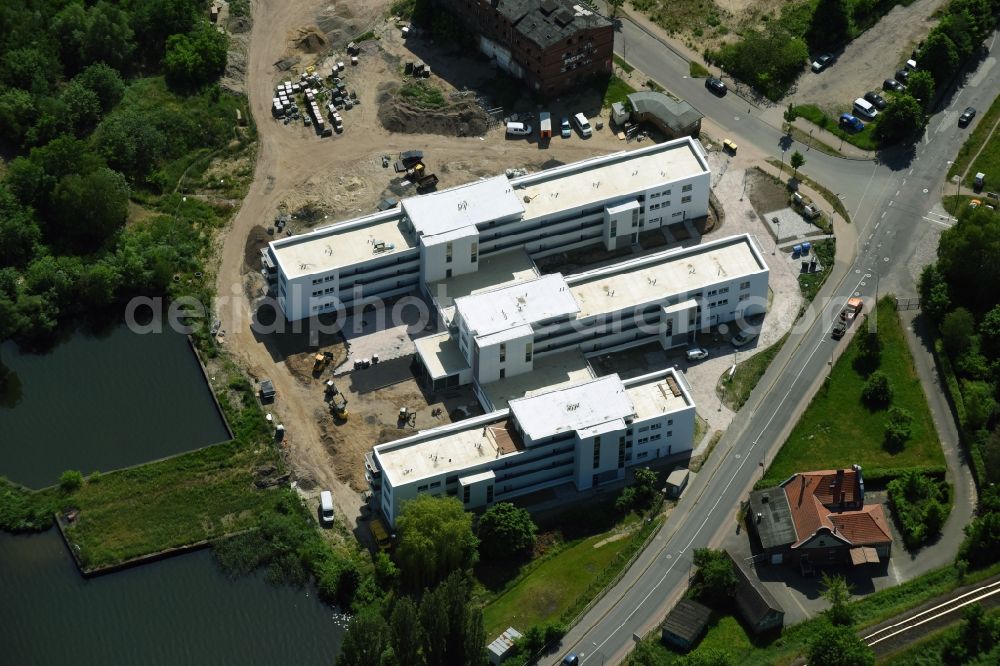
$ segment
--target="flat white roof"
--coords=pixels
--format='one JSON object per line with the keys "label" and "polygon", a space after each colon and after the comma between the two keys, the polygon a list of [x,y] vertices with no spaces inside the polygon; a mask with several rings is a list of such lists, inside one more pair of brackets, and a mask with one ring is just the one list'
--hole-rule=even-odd
{"label": "flat white roof", "polygon": [[433,193],[402,199],[402,208],[418,234],[434,235],[477,224],[521,214],[524,209],[506,176],[501,175]]}
{"label": "flat white roof", "polygon": [[493,409],[503,409],[508,407],[509,401],[588,381],[595,376],[586,357],[578,349],[574,348],[563,352],[534,357],[532,372],[521,373],[482,385],[481,387]]}
{"label": "flat white roof", "polygon": [[471,333],[477,336],[484,336],[560,316],[576,313],[579,308],[562,275],[557,273],[521,283],[456,299],[455,306]]}
{"label": "flat white roof", "polygon": [[412,443],[399,441],[375,446],[375,455],[393,487],[425,478],[462,471],[474,466],[491,462],[499,458],[516,452],[504,444],[510,440],[505,425],[507,418],[506,412],[501,412],[492,418],[477,419],[473,422],[464,421],[456,424],[421,432]]}
{"label": "flat white roof", "polygon": [[667,251],[573,276],[567,279],[569,290],[579,305],[579,319],[660,300],[671,294],[688,293],[719,282],[767,271],[767,267],[761,258],[749,235],[744,234],[697,246]]}
{"label": "flat white roof", "polygon": [[456,374],[470,367],[461,352],[457,343],[448,332],[415,339],[415,348],[425,368],[433,380]]}
{"label": "flat white roof", "polygon": [[512,284],[524,282],[538,277],[539,273],[535,265],[523,247],[479,258],[477,271],[429,283],[428,290],[440,307],[457,298],[495,289]]}
{"label": "flat white roof", "polygon": [[[411,234],[407,230],[397,209],[358,220],[340,223],[314,230],[308,233],[272,241],[270,247],[281,269],[289,280],[306,275],[320,273],[337,268],[351,265],[416,247]],[[374,245],[378,242],[384,243],[386,249],[377,253]]]}
{"label": "flat white roof", "polygon": [[618,375],[609,375],[588,382],[543,393],[534,396],[509,401],[511,413],[525,434],[533,441],[568,431],[583,431],[633,415],[634,408]]}
{"label": "flat white roof", "polygon": [[625,151],[578,162],[511,180],[520,201],[529,200],[523,204],[525,218],[534,218],[567,209],[582,207],[618,196],[624,196],[708,171],[707,165],[695,145],[695,139],[684,138],[631,151]]}
{"label": "flat white roof", "polygon": [[636,419],[644,419],[681,410],[690,406],[683,393],[675,394],[670,385],[668,378],[676,382],[670,374],[666,377],[653,380],[626,388],[626,392],[634,407]]}

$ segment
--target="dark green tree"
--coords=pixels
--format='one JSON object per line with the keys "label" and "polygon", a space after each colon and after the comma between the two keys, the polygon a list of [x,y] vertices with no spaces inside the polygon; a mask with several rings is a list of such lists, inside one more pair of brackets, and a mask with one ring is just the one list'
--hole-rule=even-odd
{"label": "dark green tree", "polygon": [[820,0],[816,6],[806,34],[806,40],[810,48],[814,50],[820,50],[833,47],[847,41],[850,35],[851,25],[850,12],[851,4],[844,0]]}
{"label": "dark green tree", "polygon": [[27,133],[33,124],[37,115],[34,97],[27,91],[16,88],[0,89],[0,137],[16,147],[20,147],[24,141]]}
{"label": "dark green tree", "polygon": [[60,477],[59,484],[61,490],[66,493],[70,493],[79,489],[83,483],[83,477],[82,473],[76,470],[67,470],[62,473]]}
{"label": "dark green tree", "polygon": [[11,49],[0,55],[0,82],[12,87],[19,88],[30,92],[37,96],[49,94],[62,75],[62,67],[54,54],[41,47],[28,46],[20,48]]}
{"label": "dark green tree", "polygon": [[129,16],[125,11],[105,0],[101,0],[87,11],[87,26],[81,44],[81,64],[85,65],[93,63],[102,62],[123,72],[129,68],[135,47],[134,38]]}
{"label": "dark green tree", "polygon": [[341,650],[336,662],[337,666],[389,666],[395,662],[391,660],[390,631],[385,621],[375,607],[363,610],[352,619],[345,635]]}
{"label": "dark green tree", "polygon": [[98,98],[103,113],[107,113],[119,103],[124,95],[125,85],[118,71],[103,62],[99,62],[86,67],[81,73],[74,77],[73,81],[93,92]]}
{"label": "dark green tree", "polygon": [[959,307],[944,316],[941,326],[942,342],[946,351],[952,359],[956,359],[969,349],[972,337],[976,329],[974,317],[970,311],[963,307]]}
{"label": "dark green tree", "polygon": [[942,658],[946,664],[970,664],[978,657],[992,651],[996,646],[1000,637],[1000,622],[994,617],[988,616],[981,605],[977,603],[967,606],[962,610],[963,618],[959,628],[958,635],[947,643],[942,651]]}
{"label": "dark green tree", "polygon": [[534,544],[537,528],[530,515],[525,509],[519,508],[508,502],[496,503],[479,518],[478,533],[480,544],[479,549],[483,559],[504,559],[529,553]]}
{"label": "dark green tree", "polygon": [[985,313],[997,304],[995,284],[1000,284],[1000,260],[997,260],[996,248],[1000,242],[1000,216],[982,207],[975,209],[966,208],[958,214],[958,222],[941,235],[938,250],[938,267],[947,284],[954,304],[966,307],[975,315]]}
{"label": "dark green tree", "polygon": [[115,113],[101,123],[94,135],[94,141],[98,151],[107,161],[108,165],[126,174],[135,181],[141,181],[149,175],[158,161],[166,153],[166,140],[157,128],[136,110],[128,110]]}
{"label": "dark green tree", "polygon": [[790,159],[790,164],[793,169],[793,177],[797,179],[797,169],[804,165],[806,161],[802,153],[796,150],[793,153]]}
{"label": "dark green tree", "polygon": [[1000,304],[992,308],[983,316],[979,326],[979,335],[982,347],[982,351],[991,358],[996,359],[1000,356]]}
{"label": "dark green tree", "polygon": [[839,575],[830,576],[823,572],[822,576],[823,594],[824,599],[831,605],[824,613],[833,625],[853,625],[853,610],[850,605],[850,588],[845,578]]}
{"label": "dark green tree", "polygon": [[[919,288],[921,299],[922,312],[928,316],[932,322],[940,323],[951,308],[951,301],[948,291],[948,286],[936,262],[926,266],[921,273],[919,284]],[[1000,313],[998,313],[998,323],[1000,323]]]}
{"label": "dark green tree", "polygon": [[23,266],[34,254],[36,246],[41,241],[41,232],[33,217],[31,210],[22,205],[4,184],[0,182],[0,267],[7,266]]}
{"label": "dark green tree", "polygon": [[166,41],[169,36],[189,32],[196,24],[204,5],[197,0],[143,0],[133,9],[133,25],[139,41],[148,58],[158,60],[163,54]]}
{"label": "dark green tree", "polygon": [[413,589],[417,590],[433,585],[447,577],[451,572],[466,569],[476,562],[478,541],[471,530],[472,518],[456,498],[421,495],[404,503],[397,524],[399,543],[396,553],[396,559],[401,569],[403,580]]}
{"label": "dark green tree", "polygon": [[990,511],[975,519],[964,528],[966,536],[959,550],[959,558],[968,561],[972,567],[981,567],[996,562],[1000,557],[1000,512]]}
{"label": "dark green tree", "polygon": [[725,551],[705,548],[699,548],[694,551],[694,563],[697,568],[695,579],[695,587],[698,597],[720,608],[730,602],[738,582],[731,560]]}
{"label": "dark green tree", "polygon": [[809,643],[808,662],[810,666],[873,666],[875,662],[875,655],[871,650],[856,634],[854,628],[847,626],[836,626],[824,621],[812,633],[812,637]]}
{"label": "dark green tree", "polygon": [[401,666],[422,666],[423,660],[420,649],[424,639],[422,633],[417,606],[409,597],[404,596],[398,599],[392,611],[389,622],[390,640],[397,663]]}
{"label": "dark green tree", "polygon": [[870,408],[877,409],[886,407],[891,402],[893,394],[887,375],[880,371],[874,371],[868,378],[862,391],[862,399]]}
{"label": "dark green tree", "polygon": [[79,83],[74,81],[65,87],[60,97],[65,110],[69,126],[77,136],[83,137],[90,133],[99,121],[103,113],[100,100],[95,92]]}
{"label": "dark green tree", "polygon": [[997,403],[992,385],[986,382],[977,380],[961,380],[960,384],[966,413],[966,425],[972,432],[988,426],[997,411]]}
{"label": "dark green tree", "polygon": [[918,53],[918,61],[922,69],[929,71],[938,88],[943,88],[956,72],[959,62],[959,57],[956,45],[943,30],[936,28],[931,30]]}
{"label": "dark green tree", "polygon": [[168,82],[172,87],[183,90],[194,90],[218,78],[225,69],[228,45],[228,39],[225,34],[218,32],[209,22],[202,22],[189,33],[173,35],[168,38],[164,60],[164,72]]}
{"label": "dark green tree", "polygon": [[423,656],[427,666],[448,666],[447,659],[449,631],[449,616],[446,597],[435,590],[424,594],[420,604],[419,611],[420,620],[423,632]]}
{"label": "dark green tree", "polygon": [[102,168],[84,175],[70,174],[61,180],[53,193],[54,214],[46,226],[46,233],[49,238],[78,251],[85,251],[94,248],[104,242],[110,235],[123,226],[127,216],[129,188],[122,174],[107,168]]}
{"label": "dark green tree", "polygon": [[886,109],[880,114],[880,118],[874,129],[876,137],[883,146],[909,140],[919,135],[924,126],[925,118],[920,104],[911,96],[907,94],[903,94],[891,99]]}
{"label": "dark green tree", "polygon": [[933,104],[935,93],[935,82],[930,72],[923,70],[912,72],[907,82],[907,93],[919,102],[923,111],[928,111]]}
{"label": "dark green tree", "polygon": [[911,437],[912,429],[912,416],[909,411],[899,407],[894,406],[889,409],[885,423],[885,431],[884,440],[886,448],[891,452],[900,451]]}

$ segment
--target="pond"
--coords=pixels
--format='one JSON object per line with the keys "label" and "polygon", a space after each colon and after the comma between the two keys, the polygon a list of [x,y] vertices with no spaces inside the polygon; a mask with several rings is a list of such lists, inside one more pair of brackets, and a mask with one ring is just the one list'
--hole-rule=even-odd
{"label": "pond", "polygon": [[230,580],[220,572],[209,551],[201,551],[86,580],[76,570],[56,529],[38,535],[12,536],[0,532],[0,587],[4,597],[0,609],[0,652],[3,663],[14,664],[243,664],[334,664],[345,630],[343,617],[320,602],[311,590],[269,585],[261,575]]}
{"label": "pond", "polygon": [[36,488],[54,484],[64,470],[75,469],[87,474],[97,469],[104,472],[186,452],[230,438],[186,336],[170,331],[145,335],[135,334],[122,324],[99,336],[78,331],[46,354],[21,353],[12,341],[0,346],[1,371],[8,377],[0,396],[0,475],[27,486]]}

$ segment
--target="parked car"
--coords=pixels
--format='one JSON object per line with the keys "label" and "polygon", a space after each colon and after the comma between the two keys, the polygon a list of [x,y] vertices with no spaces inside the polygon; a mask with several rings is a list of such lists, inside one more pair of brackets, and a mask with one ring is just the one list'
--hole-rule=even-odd
{"label": "parked car", "polygon": [[325,525],[329,525],[333,523],[334,519],[334,506],[331,491],[323,490],[320,495],[320,520]]}
{"label": "parked car", "polygon": [[895,75],[895,79],[900,82],[905,84],[908,79],[909,75],[909,70],[905,69],[896,70]]}
{"label": "parked car", "polygon": [[732,345],[737,348],[744,346],[758,336],[755,332],[741,331],[731,339]]}
{"label": "parked car", "polygon": [[724,82],[720,79],[714,77],[706,79],[705,85],[708,90],[714,94],[721,97],[727,93],[727,87]]}
{"label": "parked car", "polygon": [[580,661],[578,656],[574,652],[565,656],[561,662],[561,666],[579,666]]}
{"label": "parked car", "polygon": [[885,99],[875,91],[869,91],[864,95],[864,99],[873,105],[879,111],[886,109],[887,103]]}
{"label": "parked car", "polygon": [[722,143],[724,151],[734,155],[736,154],[738,148],[737,144],[730,139],[725,138]]}
{"label": "parked car", "polygon": [[853,104],[853,112],[867,120],[873,120],[878,114],[878,112],[873,104],[862,98],[857,98]]}
{"label": "parked car", "polygon": [[695,347],[687,350],[686,355],[687,360],[690,362],[703,360],[708,357],[709,353],[706,349],[702,348]]}
{"label": "parked car", "polygon": [[560,133],[562,138],[566,139],[570,138],[572,134],[572,130],[570,122],[568,117],[562,117],[560,124]]}
{"label": "parked car", "polygon": [[974,118],[977,112],[975,108],[971,107],[967,107],[961,115],[958,121],[959,127],[965,127],[969,125]]}
{"label": "parked car", "polygon": [[506,133],[510,136],[527,136],[531,134],[532,130],[532,125],[520,122],[508,122],[506,125]]}
{"label": "parked car", "polygon": [[858,132],[864,129],[864,123],[856,117],[847,113],[842,113],[839,119],[839,123],[841,127],[850,131]]}
{"label": "parked car", "polygon": [[592,136],[592,129],[588,119],[583,113],[578,113],[573,116],[573,120],[576,125],[578,130],[583,138],[588,138]]}
{"label": "parked car", "polygon": [[894,79],[886,79],[883,83],[883,90],[890,91],[899,92],[903,92],[906,90],[906,86],[902,83]]}
{"label": "parked car", "polygon": [[834,59],[833,55],[829,53],[824,53],[816,58],[812,63],[811,68],[813,72],[818,73],[822,71],[826,68],[831,65]]}

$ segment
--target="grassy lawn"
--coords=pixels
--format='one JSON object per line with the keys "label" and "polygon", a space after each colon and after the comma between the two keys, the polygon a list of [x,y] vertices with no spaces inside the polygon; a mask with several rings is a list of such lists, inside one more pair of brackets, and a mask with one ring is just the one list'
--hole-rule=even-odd
{"label": "grassy lawn", "polygon": [[[851,219],[849,214],[839,197],[828,189],[800,172],[796,175],[798,180],[806,184],[821,195],[832,207],[847,223],[851,223]],[[790,177],[793,173],[793,170],[786,160],[784,163],[774,158],[767,158],[766,162],[779,169],[782,174],[787,173]]]}
{"label": "grassy lawn", "polygon": [[[866,475],[904,468],[944,466],[944,460],[922,388],[917,376],[898,316],[890,298],[883,298],[878,307],[878,333],[882,346],[880,370],[888,376],[893,392],[892,405],[907,409],[913,417],[911,438],[899,453],[891,453],[883,447],[885,410],[870,410],[860,401],[865,379],[854,367],[860,338],[856,336],[834,367],[828,384],[819,391],[769,468],[764,483],[777,483],[800,471],[843,468],[858,462],[865,469]],[[863,317],[853,326],[867,326],[867,319]]]}
{"label": "grassy lawn", "polygon": [[484,621],[487,636],[496,636],[509,626],[513,626],[522,631],[532,626],[552,621],[560,617],[587,589],[595,578],[612,564],[616,556],[628,546],[629,538],[622,538],[606,543],[607,535],[599,534],[571,545],[545,561],[519,582],[484,608]]}
{"label": "grassy lawn", "polygon": [[614,63],[618,65],[625,73],[629,73],[633,72],[635,68],[626,61],[620,56],[614,53],[613,58]]}
{"label": "grassy lawn", "polygon": [[739,410],[745,403],[753,389],[758,383],[777,354],[787,339],[787,334],[776,343],[745,361],[739,363],[732,377],[728,377],[728,371],[721,377],[716,388],[717,395],[727,407],[735,411]]}
{"label": "grassy lawn", "polygon": [[435,86],[425,81],[415,80],[406,82],[401,88],[399,92],[400,96],[412,104],[421,108],[434,109],[444,107],[447,103],[441,90]]}
{"label": "grassy lawn", "polygon": [[624,103],[628,94],[635,92],[635,89],[623,80],[612,74],[609,78],[603,101],[604,107],[609,107],[616,102],[620,102]]}
{"label": "grassy lawn", "polygon": [[[982,145],[988,141],[988,145],[982,152],[976,160],[963,183],[964,187],[972,188],[974,176],[976,172],[986,173],[988,178],[1000,179],[1000,128],[991,135],[991,131],[1000,118],[1000,97],[996,98],[989,109],[980,116],[974,130],[962,146],[947,174],[949,181],[953,175],[960,175],[968,168],[973,157]],[[997,181],[993,180],[992,186],[987,180],[987,189],[997,190]]]}
{"label": "grassy lawn", "polygon": [[707,78],[711,76],[711,72],[699,62],[692,60],[689,64],[689,76],[692,78]]}
{"label": "grassy lawn", "polygon": [[847,132],[840,127],[836,117],[832,117],[815,105],[807,104],[793,107],[793,111],[796,115],[805,119],[863,150],[876,150],[879,146],[873,135],[875,122],[865,122],[864,129],[859,132]]}
{"label": "grassy lawn", "polygon": [[105,566],[168,548],[185,545],[239,531],[255,525],[260,512],[273,506],[277,493],[256,489],[253,484],[253,467],[276,460],[272,450],[264,449],[256,453],[251,448],[232,443],[224,443],[156,463],[92,477],[72,496],[71,504],[79,509],[79,517],[66,533],[77,546],[81,559],[87,567]]}

